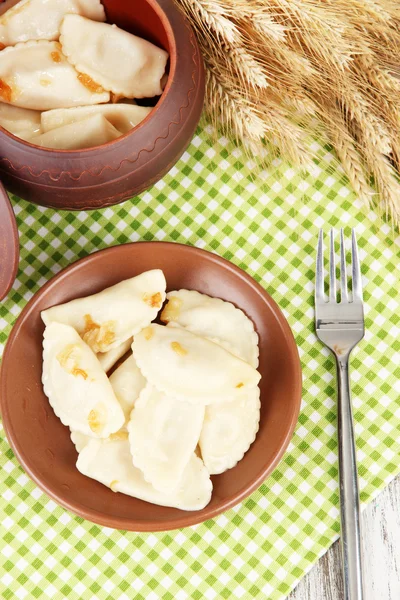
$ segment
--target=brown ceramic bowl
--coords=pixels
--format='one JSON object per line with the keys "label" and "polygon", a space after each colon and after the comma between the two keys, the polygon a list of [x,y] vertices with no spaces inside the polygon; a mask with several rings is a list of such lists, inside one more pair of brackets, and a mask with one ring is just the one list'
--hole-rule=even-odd
{"label": "brown ceramic bowl", "polygon": [[170,55],[169,77],[164,92],[152,112],[134,129],[112,142],[93,148],[77,151],[44,149],[19,139],[0,127],[0,178],[9,190],[27,200],[41,205],[70,210],[93,209],[115,204],[140,193],[161,178],[176,162],[190,142],[200,117],[204,100],[204,72],[202,60],[195,37],[186,19],[172,0],[102,0],[106,10],[108,22],[141,36],[168,51]]}
{"label": "brown ceramic bowl", "polygon": [[19,261],[19,240],[17,226],[15,216],[8,196],[2,184],[0,182],[0,301],[6,296],[13,284],[17,273]]}
{"label": "brown ceramic bowl", "polygon": [[[145,242],[124,245],[100,251],[73,264],[48,282],[30,301],[15,324],[6,346],[1,369],[0,393],[3,422],[8,439],[20,463],[35,482],[58,503],[90,521],[118,529],[138,531],[160,531],[193,525],[215,516],[236,504],[257,488],[278,464],[290,440],[298,417],[301,394],[301,372],[297,349],[289,325],[273,300],[253,279],[227,261],[212,254],[192,247],[172,243]],[[170,290],[183,288],[192,289],[227,300],[244,310],[253,321],[260,337],[261,407],[260,428],[254,443],[236,467],[212,478],[214,487],[211,502],[202,511],[188,512],[153,505],[110,490],[101,484],[82,475],[75,467],[77,455],[69,435],[69,429],[63,426],[52,410],[43,392],[41,381],[43,324],[39,312],[53,305],[96,292],[119,281],[153,268],[163,269]]]}

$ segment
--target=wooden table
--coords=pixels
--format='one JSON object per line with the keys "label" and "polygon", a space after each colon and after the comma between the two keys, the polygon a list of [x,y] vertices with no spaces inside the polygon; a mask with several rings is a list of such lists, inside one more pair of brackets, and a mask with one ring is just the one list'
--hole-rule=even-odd
{"label": "wooden table", "polygon": [[[400,600],[400,475],[364,510],[362,519],[363,535],[363,548],[365,583],[365,600]],[[335,543],[289,596],[287,600],[344,600],[341,569],[339,541]]]}

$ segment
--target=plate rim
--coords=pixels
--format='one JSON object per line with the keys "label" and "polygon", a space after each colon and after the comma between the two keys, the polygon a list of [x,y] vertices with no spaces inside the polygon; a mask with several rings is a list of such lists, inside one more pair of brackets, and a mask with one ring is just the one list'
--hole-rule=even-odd
{"label": "plate rim", "polygon": [[[169,531],[199,524],[214,518],[240,503],[258,488],[279,464],[292,438],[300,412],[302,393],[302,374],[301,363],[294,335],[286,318],[275,300],[252,276],[228,260],[213,252],[187,244],[175,242],[154,240],[133,242],[103,248],[80,258],[58,272],[37,291],[27,303],[13,325],[5,345],[0,370],[0,403],[3,425],[8,441],[18,461],[24,470],[40,489],[61,506],[75,515],[102,526],[134,532],[156,532]],[[232,497],[207,511],[207,507],[199,511],[182,511],[184,517],[159,522],[135,521],[135,517],[108,516],[103,512],[78,506],[76,502],[72,503],[41,481],[31,470],[23,452],[19,449],[18,438],[9,417],[6,401],[4,368],[18,332],[35,302],[44,294],[75,270],[79,269],[82,263],[97,261],[100,254],[118,252],[121,248],[151,245],[156,243],[167,248],[172,245],[181,247],[184,251],[207,258],[217,265],[229,270],[253,288],[268,304],[284,335],[289,349],[294,371],[293,375],[292,390],[294,405],[287,432],[275,457],[267,467],[262,469],[250,485],[246,485]]]}

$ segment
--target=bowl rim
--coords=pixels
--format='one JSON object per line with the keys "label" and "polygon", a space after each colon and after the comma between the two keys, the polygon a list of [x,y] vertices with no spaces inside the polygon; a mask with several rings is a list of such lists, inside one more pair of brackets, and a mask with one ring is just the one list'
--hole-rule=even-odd
{"label": "bowl rim", "polygon": [[[177,53],[176,42],[174,32],[169,20],[164,10],[156,0],[143,0],[150,5],[159,18],[163,26],[166,33],[169,46],[169,69],[167,81],[160,97],[156,104],[144,119],[131,129],[113,140],[102,144],[76,150],[50,148],[38,145],[17,136],[0,125],[0,131],[8,136],[15,142],[20,143],[28,149],[33,148],[37,151],[42,151],[46,154],[55,152],[67,157],[73,158],[89,151],[97,151],[101,149],[107,149],[118,143],[123,141],[148,123],[155,115],[158,110],[162,107],[170,89],[176,72],[177,58]],[[87,106],[101,106],[109,103],[100,103]],[[22,107],[15,107],[27,110],[36,110]],[[67,107],[70,108],[77,108],[85,105],[80,105],[76,107]],[[35,111],[40,113],[47,111]],[[105,24],[111,24],[106,21]],[[16,106],[11,104],[9,106]]]}
{"label": "bowl rim", "polygon": [[[2,259],[0,257],[0,265],[3,259],[8,268],[5,269],[6,274],[8,271],[8,278],[0,277],[0,302],[4,299],[13,286],[17,273],[19,265],[20,253],[18,228],[16,218],[7,192],[3,184],[0,181],[0,195],[3,200],[3,209],[7,215],[2,216],[2,222],[0,222],[0,238],[5,245],[1,247]],[[5,228],[10,227],[5,233],[4,238],[2,235],[2,229],[5,223]]]}
{"label": "bowl rim", "polygon": [[[72,263],[55,275],[34,294],[21,312],[13,326],[5,346],[0,371],[0,405],[4,429],[9,443],[21,466],[38,487],[61,506],[76,515],[105,527],[136,532],[153,532],[168,531],[202,523],[219,515],[238,504],[258,488],[278,465],[287,449],[298,421],[300,411],[302,394],[302,372],[299,354],[293,333],[282,311],[267,291],[250,275],[223,257],[203,249],[180,243],[164,241],[138,241],[105,248],[94,252]],[[294,401],[287,430],[279,448],[271,462],[262,468],[250,484],[245,485],[235,494],[217,506],[207,510],[207,506],[200,511],[183,511],[184,517],[176,518],[147,525],[147,521],[135,521],[135,517],[110,516],[95,509],[90,509],[75,502],[71,502],[61,492],[49,488],[29,467],[29,458],[25,460],[24,452],[20,450],[18,435],[9,419],[8,409],[4,399],[6,397],[3,370],[20,327],[25,321],[32,307],[44,293],[63,282],[73,271],[79,269],[82,263],[94,262],[105,253],[118,252],[121,247],[144,245],[150,246],[156,242],[167,250],[173,244],[196,256],[203,256],[215,264],[228,270],[252,288],[268,305],[279,325],[288,347],[293,368],[292,395]]]}

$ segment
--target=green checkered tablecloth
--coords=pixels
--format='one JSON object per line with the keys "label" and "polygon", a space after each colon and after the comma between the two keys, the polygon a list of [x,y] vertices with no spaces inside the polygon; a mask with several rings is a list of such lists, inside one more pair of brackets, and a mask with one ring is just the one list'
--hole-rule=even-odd
{"label": "green checkered tablecloth", "polygon": [[216,252],[246,270],[265,287],[282,308],[296,336],[302,363],[304,387],[301,415],[291,444],[279,467],[249,499],[219,517],[192,528],[158,534],[138,534],[99,527],[60,508],[31,482],[17,463],[0,427],[0,595],[5,599],[166,600],[240,598],[283,599],[338,536],[338,484],[334,366],[328,353],[315,338],[313,319],[314,259],[318,228],[356,227],[364,277],[367,336],[353,354],[352,381],[362,503],[368,502],[400,471],[399,316],[399,237],[373,213],[368,211],[357,201],[328,147],[314,144],[319,157],[308,175],[301,176],[279,159],[253,179],[255,168],[242,151],[223,138],[212,142],[207,129],[198,131],[186,153],[165,178],[139,197],[118,206],[89,213],[56,212],[13,199],[21,239],[21,256],[19,276],[7,300],[0,307],[0,345],[4,344],[16,316],[35,291],[64,266],[100,248],[137,240],[166,240],[186,243]]}

